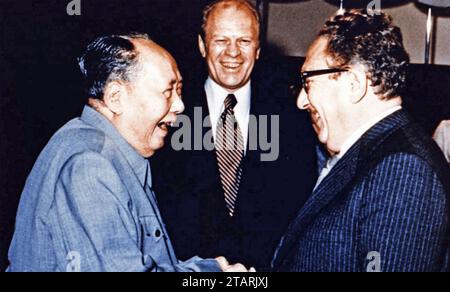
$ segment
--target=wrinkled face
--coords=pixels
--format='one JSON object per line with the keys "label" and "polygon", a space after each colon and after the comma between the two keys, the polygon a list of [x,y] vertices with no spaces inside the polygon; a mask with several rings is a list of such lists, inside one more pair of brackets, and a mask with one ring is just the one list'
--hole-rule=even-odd
{"label": "wrinkled face", "polygon": [[233,92],[247,84],[249,80],[256,61],[259,59],[259,29],[257,21],[251,11],[246,8],[237,9],[232,7],[227,9],[219,8],[212,12],[208,20],[207,24],[205,41],[199,36],[199,46],[201,54],[206,60],[210,77],[218,84],[229,91]]}
{"label": "wrinkled face", "polygon": [[168,127],[176,121],[176,116],[184,110],[184,105],[181,99],[182,81],[181,75],[173,58],[165,51],[161,48],[151,51],[145,48],[145,46],[140,46],[140,58],[141,70],[138,69],[136,76],[130,83],[128,87],[127,99],[124,103],[123,119],[128,131],[132,134],[136,141],[134,146],[140,154],[146,157],[152,156],[156,150],[160,149],[164,144],[164,139],[168,133]]}
{"label": "wrinkled face", "polygon": [[[306,110],[310,113],[313,127],[318,136],[319,141],[325,145],[330,153],[338,153],[343,142],[347,134],[345,128],[346,120],[347,116],[345,112],[348,105],[346,102],[346,92],[339,77],[332,74],[309,77],[306,81],[307,93],[303,88],[299,96],[297,104],[300,109]],[[327,58],[326,49],[328,42],[326,38],[319,38],[313,43],[308,52],[302,71],[308,71],[326,69],[331,68],[329,58]]]}

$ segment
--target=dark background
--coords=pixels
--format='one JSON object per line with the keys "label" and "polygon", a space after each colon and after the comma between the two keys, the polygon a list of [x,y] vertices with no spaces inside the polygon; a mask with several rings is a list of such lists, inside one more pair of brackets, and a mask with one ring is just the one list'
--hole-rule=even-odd
{"label": "dark background", "polygon": [[[197,36],[201,22],[201,10],[210,0],[82,0],[82,16],[67,16],[66,7],[70,0],[0,0],[0,268],[1,272],[6,266],[6,253],[12,236],[15,214],[20,194],[26,179],[38,155],[53,133],[70,119],[79,115],[85,102],[76,60],[86,45],[100,35],[124,33],[131,31],[147,32],[157,42],[168,49],[178,61],[183,75],[189,75],[190,64],[201,61],[197,49]],[[409,78],[409,89],[406,100],[406,106],[424,126],[430,134],[442,118],[450,118],[450,68],[445,66],[433,66],[413,65]],[[289,68],[289,72],[295,79],[295,72],[301,63],[302,59],[277,56],[276,46],[269,45],[263,53],[264,58],[260,62],[270,67],[266,71],[269,75],[274,68]]]}

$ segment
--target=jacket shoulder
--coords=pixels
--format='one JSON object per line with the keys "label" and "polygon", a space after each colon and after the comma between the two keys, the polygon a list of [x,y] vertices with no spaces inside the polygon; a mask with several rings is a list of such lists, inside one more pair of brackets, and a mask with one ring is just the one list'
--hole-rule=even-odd
{"label": "jacket shoulder", "polygon": [[107,138],[104,132],[84,122],[80,119],[75,119],[65,124],[61,129],[56,132],[49,142],[49,145],[53,145],[58,146],[58,148],[64,151],[67,151],[67,149],[72,149],[77,151],[75,152],[84,151],[88,151],[101,152],[105,144]]}
{"label": "jacket shoulder", "polygon": [[[438,178],[449,192],[450,172],[449,166],[442,153],[434,142],[421,128],[421,127],[413,122],[410,122],[399,128],[388,136],[385,140],[372,150],[369,158],[365,161],[360,161],[360,167],[366,170],[361,172],[364,173],[376,167],[379,168],[395,162],[391,166],[397,168],[401,166],[405,169],[412,169],[415,165],[437,176]],[[397,170],[402,172],[402,169]]]}

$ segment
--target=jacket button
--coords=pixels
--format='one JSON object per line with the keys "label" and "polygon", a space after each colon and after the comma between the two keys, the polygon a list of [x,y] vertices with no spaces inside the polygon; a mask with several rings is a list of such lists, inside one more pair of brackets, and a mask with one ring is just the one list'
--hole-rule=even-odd
{"label": "jacket button", "polygon": [[156,230],[155,232],[155,236],[158,237],[162,236],[161,235],[161,231],[160,230]]}

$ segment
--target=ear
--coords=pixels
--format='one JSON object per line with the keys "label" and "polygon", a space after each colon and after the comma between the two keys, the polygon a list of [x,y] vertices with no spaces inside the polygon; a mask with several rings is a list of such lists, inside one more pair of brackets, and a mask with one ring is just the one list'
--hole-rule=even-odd
{"label": "ear", "polygon": [[260,46],[257,50],[256,55],[256,60],[259,60],[261,51],[261,47]]}
{"label": "ear", "polygon": [[199,50],[203,58],[206,58],[206,45],[201,35],[198,35],[198,42]]}
{"label": "ear", "polygon": [[103,99],[104,103],[109,110],[116,115],[121,115],[123,111],[123,109],[122,105],[126,94],[127,94],[126,90],[125,85],[120,82],[116,81],[111,81],[113,82],[110,82],[105,86],[104,95]]}
{"label": "ear", "polygon": [[368,79],[365,71],[363,67],[358,66],[345,73],[348,77],[350,82],[350,93],[351,103],[355,104],[359,102],[366,96],[368,88]]}

